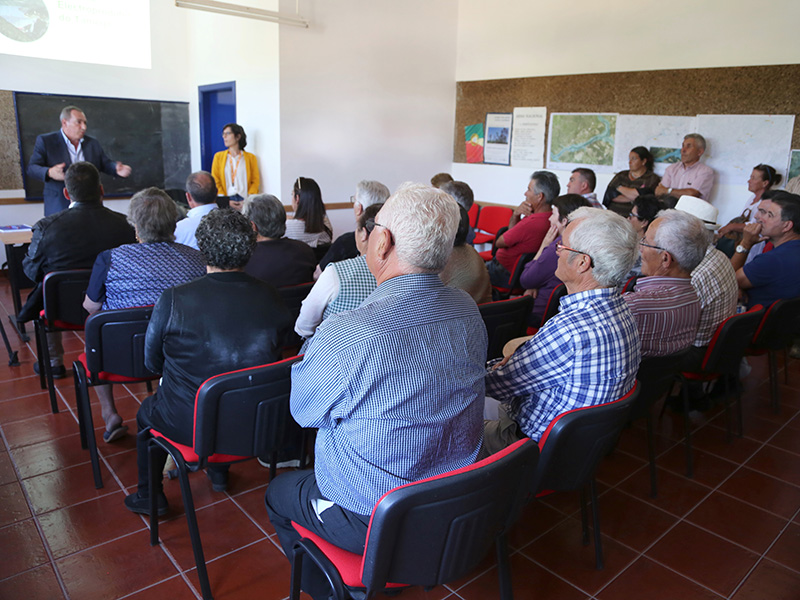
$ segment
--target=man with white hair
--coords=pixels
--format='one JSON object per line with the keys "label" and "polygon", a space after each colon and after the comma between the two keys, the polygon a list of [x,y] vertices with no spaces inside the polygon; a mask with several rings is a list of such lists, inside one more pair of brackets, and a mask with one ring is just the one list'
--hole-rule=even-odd
{"label": "man with white hair", "polygon": [[656,196],[670,195],[676,197],[688,195],[708,200],[714,182],[714,172],[712,168],[699,161],[706,149],[706,139],[698,133],[690,133],[685,136],[680,151],[681,161],[668,166],[662,179],[655,191]]}
{"label": "man with white hair", "polygon": [[700,302],[691,281],[691,273],[700,264],[708,248],[708,235],[702,221],[690,214],[672,209],[661,211],[648,228],[639,243],[644,277],[638,280],[635,291],[623,295],[636,320],[644,357],[656,357],[672,355],[691,346],[696,337],[700,314]]}
{"label": "man with white hair", "polygon": [[640,346],[633,316],[616,289],[636,261],[637,241],[633,227],[622,217],[611,211],[584,207],[574,211],[557,247],[558,261],[556,275],[566,286],[568,295],[562,298],[559,313],[547,321],[534,337],[521,346],[509,357],[496,364],[486,377],[486,393],[501,402],[498,409],[499,420],[486,421],[484,433],[484,453],[494,453],[526,435],[537,442],[555,416],[572,409],[614,401],[633,388],[640,359]]}
{"label": "man with white hair", "polygon": [[[384,203],[390,195],[389,189],[383,184],[377,181],[363,180],[357,183],[356,194],[349,199],[352,201],[356,224],[366,208],[372,205]],[[319,263],[320,270],[324,270],[329,263],[359,257],[359,252],[355,239],[355,232],[347,232],[338,237],[333,243]]]}
{"label": "man with white hair", "polygon": [[707,202],[692,196],[684,196],[679,199],[675,209],[700,218],[708,232],[708,246],[704,257],[700,263],[691,273],[691,281],[700,302],[700,316],[695,339],[683,364],[685,369],[690,370],[698,368],[717,328],[723,321],[735,313],[738,296],[738,289],[735,272],[728,257],[714,246],[712,232],[717,228],[718,209]]}
{"label": "man with white hair", "polygon": [[[293,367],[290,406],[293,417],[302,427],[317,428],[314,470],[282,474],[269,485],[265,499],[268,512],[287,556],[291,556],[293,542],[301,537],[292,525],[292,521],[350,552],[362,553],[372,509],[383,494],[397,486],[466,466],[475,462],[481,442],[487,333],[475,302],[464,291],[444,286],[438,276],[450,256],[459,219],[459,207],[449,194],[424,185],[405,185],[392,195],[375,217],[365,259],[379,286],[358,308],[331,316],[319,326],[302,361]],[[327,598],[330,592],[325,579],[309,560],[304,562],[302,588],[315,598]]]}

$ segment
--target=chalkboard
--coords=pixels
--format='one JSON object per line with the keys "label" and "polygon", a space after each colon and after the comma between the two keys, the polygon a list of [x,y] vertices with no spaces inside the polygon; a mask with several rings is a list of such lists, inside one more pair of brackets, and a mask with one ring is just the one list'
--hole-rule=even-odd
{"label": "chalkboard", "polygon": [[99,141],[109,158],[131,165],[132,175],[124,179],[101,174],[105,197],[126,197],[146,187],[183,188],[186,177],[191,173],[188,103],[79,96],[68,96],[14,92],[14,99],[26,200],[42,200],[44,182],[27,175],[27,167],[38,135],[60,129],[59,113],[65,105],[79,106],[87,116],[87,134]]}

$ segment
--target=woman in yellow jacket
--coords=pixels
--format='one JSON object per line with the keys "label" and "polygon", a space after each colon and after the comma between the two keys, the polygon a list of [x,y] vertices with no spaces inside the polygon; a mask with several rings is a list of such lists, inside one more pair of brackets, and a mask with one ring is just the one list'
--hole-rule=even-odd
{"label": "woman in yellow jacket", "polygon": [[231,207],[241,212],[243,201],[248,195],[258,193],[260,180],[256,156],[244,151],[247,141],[244,129],[236,123],[229,123],[224,126],[222,136],[227,149],[216,153],[213,160],[211,172],[215,180],[219,196],[228,196]]}

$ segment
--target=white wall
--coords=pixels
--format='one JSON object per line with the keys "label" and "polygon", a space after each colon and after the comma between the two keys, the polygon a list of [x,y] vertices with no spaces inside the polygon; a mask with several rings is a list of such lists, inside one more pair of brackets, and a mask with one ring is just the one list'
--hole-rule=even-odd
{"label": "white wall", "polygon": [[[633,2],[626,0],[572,0],[568,2],[530,2],[526,0],[498,0],[489,4],[481,0],[459,0],[456,81],[462,81],[608,72],[800,63],[800,39],[797,35],[797,24],[800,20],[800,3],[795,0],[771,0],[760,5],[724,0],[671,0],[667,3],[648,0]],[[531,173],[529,169],[453,163],[453,175],[469,183],[476,192],[476,200],[518,205]],[[716,185],[711,200],[720,210],[720,221],[725,224],[750,198],[745,178],[737,185]],[[601,198],[612,175],[598,174],[597,193]],[[556,171],[564,189],[569,172]],[[782,171],[786,165],[773,165]]]}
{"label": "white wall", "polygon": [[[423,0],[340,0],[336,2],[307,0],[300,1],[300,14],[312,22],[308,30],[282,26],[280,40],[281,150],[282,200],[287,201],[292,184],[299,175],[314,178],[319,183],[326,203],[347,202],[361,179],[377,179],[392,189],[405,180],[428,181],[433,174],[451,167],[455,109],[456,0],[427,1]],[[292,12],[295,6],[294,0],[281,0],[282,11]],[[344,232],[335,225],[335,235]]]}

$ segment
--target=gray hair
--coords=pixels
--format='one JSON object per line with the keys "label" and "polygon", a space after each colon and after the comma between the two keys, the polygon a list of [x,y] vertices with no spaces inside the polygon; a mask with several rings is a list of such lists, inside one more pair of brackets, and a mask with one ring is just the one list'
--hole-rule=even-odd
{"label": "gray hair", "polygon": [[474,203],[474,193],[467,183],[460,181],[454,181],[443,184],[440,189],[451,195],[461,207],[468,211],[470,210]]}
{"label": "gray hair", "polygon": [[544,195],[545,200],[548,204],[552,203],[554,199],[560,195],[560,184],[556,175],[552,172],[541,170],[543,171],[537,171],[532,174],[531,179],[535,181],[534,188],[535,193]]}
{"label": "gray hair", "polygon": [[698,145],[704,152],[707,146],[705,138],[701,134],[697,133],[691,133],[684,136],[684,140],[688,139],[692,139],[696,141]]}
{"label": "gray hair", "polygon": [[284,236],[286,229],[286,212],[284,207],[277,197],[270,194],[249,195],[244,202],[243,210],[243,214],[253,222],[259,235],[269,238],[278,239]]}
{"label": "gray hair", "polygon": [[383,184],[377,181],[367,180],[362,180],[357,184],[356,193],[356,201],[364,208],[374,204],[382,204],[390,197],[390,190]]}
{"label": "gray hair", "polygon": [[76,106],[72,105],[68,105],[61,110],[59,117],[59,121],[65,120],[69,121],[72,117],[72,111],[77,111],[85,114],[83,110]]}
{"label": "gray hair", "polygon": [[[589,255],[593,262],[592,275],[599,285],[612,288],[622,282],[635,263],[638,255],[638,241],[636,232],[628,221],[614,212],[595,208],[581,207],[569,214],[570,221],[579,221],[570,232],[569,242],[570,246]],[[568,260],[574,259],[572,255]]]}
{"label": "gray hair", "polygon": [[709,233],[704,224],[700,219],[683,211],[671,209],[659,212],[657,216],[659,223],[653,238],[653,243],[671,254],[680,267],[690,274],[698,266],[705,256],[709,243]]}
{"label": "gray hair", "polygon": [[135,228],[140,241],[144,243],[165,242],[171,242],[175,240],[174,231],[179,214],[175,203],[166,192],[156,187],[149,187],[134,194],[131,199],[128,210],[128,222]]}
{"label": "gray hair", "polygon": [[391,232],[399,260],[410,268],[408,272],[438,273],[443,270],[452,252],[453,244],[460,218],[460,213],[458,205],[451,196],[438,189],[422,184],[405,183],[399,187],[384,205],[379,214],[380,224],[384,226]]}

